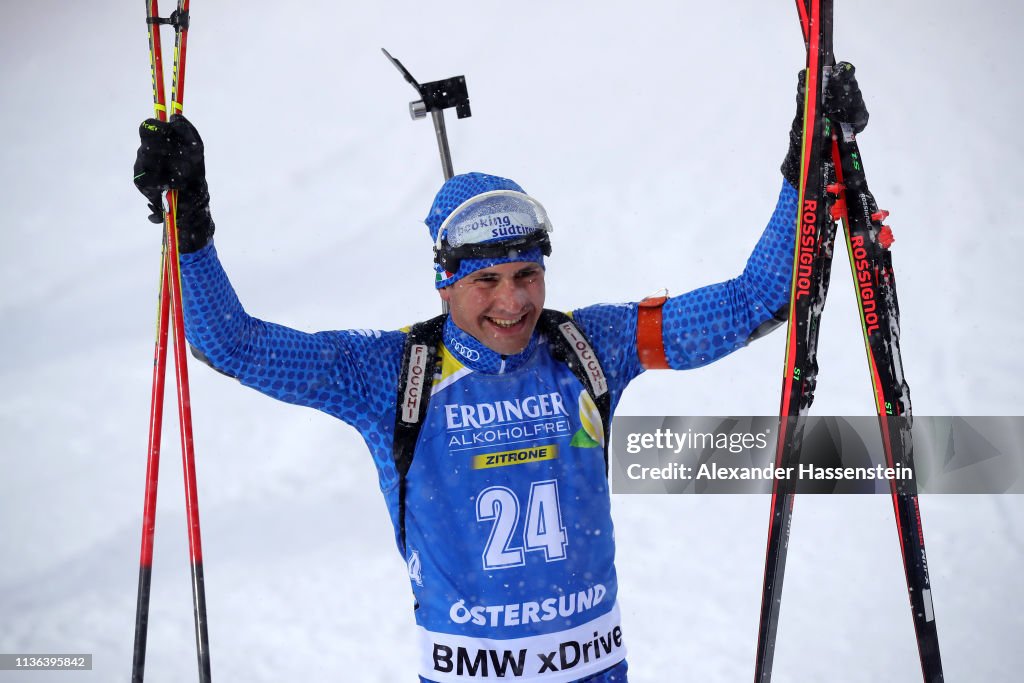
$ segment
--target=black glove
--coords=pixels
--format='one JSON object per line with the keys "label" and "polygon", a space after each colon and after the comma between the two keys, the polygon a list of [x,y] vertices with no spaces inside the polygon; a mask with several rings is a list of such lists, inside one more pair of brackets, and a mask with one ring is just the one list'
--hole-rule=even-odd
{"label": "black glove", "polygon": [[149,201],[149,206],[153,213],[149,218],[154,223],[163,223],[162,194],[170,189],[178,190],[177,219],[179,253],[189,253],[199,250],[209,242],[215,232],[209,206],[210,198],[205,177],[204,146],[196,128],[181,115],[173,115],[169,123],[150,118],[140,125],[140,143],[134,168],[134,184]]}
{"label": "black glove", "polygon": [[[856,135],[862,132],[867,124],[869,117],[855,74],[855,66],[846,62],[839,62],[833,66],[824,95],[823,110],[824,114],[835,123],[846,123],[851,124]],[[801,71],[798,76],[797,109],[790,133],[790,143],[788,151],[781,168],[783,175],[794,188],[799,185],[802,139],[804,119],[805,71]]]}

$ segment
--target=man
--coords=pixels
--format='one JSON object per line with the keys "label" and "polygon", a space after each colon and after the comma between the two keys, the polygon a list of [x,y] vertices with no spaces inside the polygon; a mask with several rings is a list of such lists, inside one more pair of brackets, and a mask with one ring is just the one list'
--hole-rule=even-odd
{"label": "man", "polygon": [[[451,313],[410,329],[386,332],[332,331],[310,334],[254,319],[244,312],[215,254],[201,138],[185,118],[143,122],[135,179],[160,221],[160,192],[170,187],[179,189],[178,220],[187,337],[199,356],[216,369],[274,398],[323,410],[358,429],[372,453],[410,579],[421,640],[419,671],[422,681],[439,682],[505,678],[539,681],[626,681],[625,645],[618,607],[606,455],[608,422],[626,385],[647,368],[691,369],[715,361],[780,323],[785,317],[791,274],[802,122],[802,95],[782,170],[785,178],[776,211],[739,277],[666,300],[582,307],[568,315],[545,311],[545,256],[550,255],[549,218],[541,205],[512,180],[476,172],[457,176],[442,185],[426,220],[435,248],[436,287]],[[830,83],[825,109],[834,120],[865,127],[867,116],[851,65],[839,64]]]}

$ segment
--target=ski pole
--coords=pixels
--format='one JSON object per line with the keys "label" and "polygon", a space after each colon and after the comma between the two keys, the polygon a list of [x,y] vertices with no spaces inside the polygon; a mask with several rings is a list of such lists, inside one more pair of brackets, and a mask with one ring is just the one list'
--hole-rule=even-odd
{"label": "ski pole", "polygon": [[133,656],[132,683],[141,683],[143,679],[147,638],[156,508],[164,396],[164,380],[166,373],[168,325],[169,319],[169,281],[166,270],[166,245],[161,252],[160,289],[158,301],[157,331],[154,355],[146,477],[143,514],[142,537]]}
{"label": "ski pole", "polygon": [[[166,226],[161,251],[157,323],[152,384],[146,478],[144,500],[141,550],[132,669],[132,683],[143,682],[147,639],[156,508],[166,369],[170,295],[167,263]],[[150,57],[155,115],[159,120],[166,120],[161,40],[158,24],[148,22]],[[147,0],[147,20],[157,16],[156,0]]]}
{"label": "ski pole", "polygon": [[[132,680],[141,683],[144,673],[158,476],[168,329],[168,321],[173,325],[177,393],[184,476],[199,678],[202,683],[208,683],[211,679],[207,622],[190,401],[185,345],[176,220],[177,192],[171,189],[167,194],[159,307],[155,356],[143,529]],[[182,111],[187,40],[189,0],[178,0],[177,10],[167,19],[159,18],[157,0],[146,0],[155,111],[158,119],[166,121],[167,117],[159,26],[166,23],[175,27],[175,59],[172,82],[171,103],[174,114]]]}

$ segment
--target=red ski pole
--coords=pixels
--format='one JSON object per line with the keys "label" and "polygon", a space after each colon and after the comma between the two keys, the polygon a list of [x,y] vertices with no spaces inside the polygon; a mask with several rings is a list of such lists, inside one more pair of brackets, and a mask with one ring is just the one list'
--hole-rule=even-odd
{"label": "red ski pole", "polygon": [[[143,681],[148,621],[163,404],[169,321],[173,326],[177,392],[184,475],[199,678],[202,683],[209,683],[211,677],[196,477],[178,254],[176,216],[177,192],[172,190],[167,193],[156,345],[155,350],[147,470],[132,676],[133,683]],[[155,111],[158,119],[167,120],[159,26],[167,22],[176,29],[175,60],[172,84],[171,103],[174,114],[182,111],[189,0],[178,0],[177,10],[167,19],[159,18],[157,0],[146,0]]]}

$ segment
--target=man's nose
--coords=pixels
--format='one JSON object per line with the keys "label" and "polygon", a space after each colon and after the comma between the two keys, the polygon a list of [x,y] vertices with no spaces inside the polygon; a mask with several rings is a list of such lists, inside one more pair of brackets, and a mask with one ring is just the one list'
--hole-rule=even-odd
{"label": "man's nose", "polygon": [[495,303],[513,313],[519,312],[528,301],[528,295],[524,287],[514,279],[511,278],[500,281],[496,289],[495,296]]}

